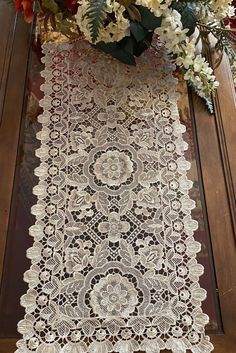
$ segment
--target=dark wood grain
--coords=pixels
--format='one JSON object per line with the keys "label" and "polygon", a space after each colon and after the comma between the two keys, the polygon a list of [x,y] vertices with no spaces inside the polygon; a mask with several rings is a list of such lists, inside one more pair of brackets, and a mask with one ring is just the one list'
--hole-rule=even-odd
{"label": "dark wood grain", "polygon": [[6,1],[0,1],[0,23],[1,29],[4,35],[0,35],[0,46],[1,50],[0,61],[0,127],[2,121],[3,115],[2,111],[3,109],[6,90],[8,79],[10,64],[11,56],[13,48],[14,31],[15,19],[14,11],[13,7],[8,5]]}
{"label": "dark wood grain", "polygon": [[8,338],[4,339],[0,339],[0,353],[13,353],[16,349],[16,341],[18,341],[14,338]]}
{"label": "dark wood grain", "polygon": [[[192,104],[193,123],[195,127],[201,167],[208,219],[210,230],[219,295],[223,325],[224,334],[212,336],[212,341],[215,346],[215,353],[236,353],[236,273],[235,269],[236,259],[234,216],[231,202],[234,197],[234,193],[232,189],[232,184],[236,174],[235,163],[231,163],[236,151],[230,148],[225,149],[225,142],[229,147],[230,143],[236,144],[229,132],[236,128],[234,99],[234,92],[225,75],[226,70],[230,75],[228,63],[224,60],[216,72],[217,78],[221,79],[221,84],[217,94],[215,107],[216,111],[214,115],[208,114],[204,106],[198,97],[192,95],[190,100]],[[224,125],[219,125],[219,119],[225,120],[227,116],[232,116],[232,119],[228,121],[228,136],[224,129]],[[227,97],[227,102],[222,98],[223,96]],[[223,133],[225,141],[221,141]]]}
{"label": "dark wood grain", "polygon": [[[215,73],[221,85],[221,86],[216,95],[214,102],[216,114],[215,115],[218,137],[223,164],[223,168],[227,187],[228,198],[230,206],[231,215],[233,228],[236,235],[236,96],[231,72],[228,59],[225,54],[222,61],[222,65],[216,68]],[[212,59],[214,62],[214,53]]]}
{"label": "dark wood grain", "polygon": [[[2,274],[4,254],[6,245],[7,236],[11,206],[11,202],[14,183],[19,139],[20,135],[21,120],[23,105],[25,98],[25,88],[28,65],[28,61],[30,42],[30,26],[24,23],[22,17],[15,14],[14,9],[8,4],[9,8],[0,0],[0,37],[6,36],[12,40],[11,51],[8,45],[2,48],[0,57],[5,59],[0,63],[2,70],[7,70],[7,74],[1,74],[0,99],[2,103],[0,110],[0,122],[1,120],[0,132],[0,221],[0,280]],[[11,33],[9,34],[5,32],[5,19],[10,22],[8,28]],[[2,37],[0,42],[3,42]]]}

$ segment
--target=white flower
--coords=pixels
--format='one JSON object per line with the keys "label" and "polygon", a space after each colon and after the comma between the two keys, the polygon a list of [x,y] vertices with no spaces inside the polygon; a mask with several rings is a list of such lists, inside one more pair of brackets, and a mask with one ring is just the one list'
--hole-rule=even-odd
{"label": "white flower", "polygon": [[[123,14],[125,10],[124,6],[115,1],[107,0],[107,6],[104,12],[114,15],[114,20],[111,21],[106,25],[101,26],[98,37],[96,43],[103,41],[107,43],[110,42],[117,42],[130,34],[129,28],[130,24],[129,19],[125,18]],[[85,15],[86,14],[89,2],[86,0],[82,0],[77,13],[76,17],[78,26],[79,26],[80,30],[84,33],[85,37],[88,41],[92,42],[90,31],[90,27],[89,20]]]}
{"label": "white flower", "polygon": [[202,97],[209,96],[210,93],[213,93],[214,89],[218,86],[218,82],[215,79],[212,68],[211,68],[206,60],[199,53],[194,59],[193,64],[186,72],[184,76],[185,80],[186,80],[190,81],[196,90],[198,94]]}
{"label": "white flower", "polygon": [[138,303],[138,298],[136,289],[134,287],[133,283],[129,281],[126,277],[123,277],[119,274],[110,274],[106,277],[101,279],[94,287],[90,295],[90,303],[95,313],[101,317],[106,317],[117,316],[126,317],[134,311],[135,307]]}
{"label": "white flower", "polygon": [[179,66],[183,66],[186,70],[187,69],[192,65],[193,65],[193,62],[195,54],[195,49],[196,39],[194,38],[193,37],[191,41],[188,40],[190,39],[186,37],[185,42],[184,50],[183,54],[178,56],[176,60],[176,64]]}
{"label": "white flower", "polygon": [[185,80],[189,81],[193,85],[199,96],[204,97],[208,96],[213,93],[218,84],[215,79],[213,72],[206,60],[200,55],[195,55],[196,40],[194,36],[191,41],[187,35],[188,29],[184,29],[181,20],[181,15],[175,10],[168,9],[164,10],[161,26],[154,31],[160,36],[160,40],[164,43],[169,52],[177,55],[176,64],[187,70],[184,76]]}
{"label": "white flower", "polygon": [[154,31],[160,36],[160,39],[165,45],[167,49],[171,52],[175,54],[178,54],[184,51],[183,48],[189,40],[186,34],[188,31],[188,29],[183,29],[182,23],[181,20],[181,16],[176,10],[172,10],[168,8],[164,11],[161,26]]}
{"label": "white flower", "polygon": [[232,0],[212,0],[209,5],[210,10],[213,12],[215,18],[219,20],[221,20],[225,18],[226,17],[233,17],[235,12],[235,10],[232,5]]}
{"label": "white flower", "polygon": [[120,216],[119,214],[115,212],[111,212],[108,217],[108,221],[106,222],[101,222],[98,227],[98,230],[102,233],[108,233],[108,239],[112,242],[116,242],[120,240],[121,234],[122,233],[126,233],[130,228],[130,224],[126,221],[122,221],[120,220]]}
{"label": "white flower", "polygon": [[230,5],[229,5],[227,9],[227,17],[234,17],[235,15],[235,7]]}
{"label": "white flower", "polygon": [[213,71],[207,64],[206,60],[201,55],[197,55],[194,60],[193,67],[195,72],[201,72],[202,70],[206,71],[206,72],[211,74]]}
{"label": "white flower", "polygon": [[150,10],[154,13],[156,17],[160,17],[162,15],[163,11],[167,9],[171,3],[173,1],[171,0],[137,0],[134,2],[138,5],[141,5],[148,8]]}

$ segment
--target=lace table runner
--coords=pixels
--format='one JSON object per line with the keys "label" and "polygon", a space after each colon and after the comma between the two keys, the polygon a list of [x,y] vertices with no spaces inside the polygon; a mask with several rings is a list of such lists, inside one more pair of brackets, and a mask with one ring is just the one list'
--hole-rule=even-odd
{"label": "lace table runner", "polygon": [[30,287],[20,300],[26,311],[25,318],[19,322],[18,329],[24,338],[17,342],[17,353],[106,353],[110,352],[131,353],[136,352],[157,353],[167,348],[174,353],[185,353],[188,348],[194,353],[209,353],[213,348],[203,329],[209,318],[201,311],[201,301],[205,299],[205,291],[199,287],[199,277],[203,272],[203,268],[196,260],[196,254],[201,248],[192,236],[198,225],[190,216],[195,203],[187,196],[192,184],[185,175],[190,166],[183,155],[187,147],[181,136],[185,129],[180,123],[177,108],[176,80],[172,76],[173,68],[161,48],[152,49],[138,59],[137,67],[126,66],[82,42],[57,46],[53,44],[45,45],[44,98],[41,103],[44,110],[39,119],[43,126],[37,137],[41,140],[41,146],[36,153],[42,163],[35,171],[40,183],[32,190],[39,200],[32,210],[37,222],[29,229],[35,244],[26,252],[33,264],[23,277]]}

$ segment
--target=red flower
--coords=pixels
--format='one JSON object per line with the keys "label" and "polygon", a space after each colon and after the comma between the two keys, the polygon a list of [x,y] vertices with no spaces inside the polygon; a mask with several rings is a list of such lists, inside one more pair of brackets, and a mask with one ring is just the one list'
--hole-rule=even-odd
{"label": "red flower", "polygon": [[[227,18],[224,20],[224,24],[229,26],[232,30],[235,30],[236,28],[236,18],[234,17],[232,18]],[[236,9],[236,0],[233,0],[231,5]],[[234,31],[232,31],[231,33],[235,38],[236,36],[236,32]]]}
{"label": "red flower", "polygon": [[78,5],[77,0],[64,0],[64,4],[66,8],[71,14],[71,15],[75,15],[76,14],[78,9]]}
{"label": "red flower", "polygon": [[31,23],[33,19],[34,14],[33,13],[33,4],[34,0],[15,0],[15,6],[18,11],[23,12],[25,21],[28,23]]}

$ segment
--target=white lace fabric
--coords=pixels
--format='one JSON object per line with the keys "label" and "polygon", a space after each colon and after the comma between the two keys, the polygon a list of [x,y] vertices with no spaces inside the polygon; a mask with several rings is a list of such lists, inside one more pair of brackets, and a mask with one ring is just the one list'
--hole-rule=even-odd
{"label": "white lace fabric", "polygon": [[32,263],[24,278],[30,288],[20,300],[26,311],[24,319],[19,322],[18,331],[24,336],[17,344],[17,353],[106,353],[110,352],[129,353],[139,352],[158,353],[166,348],[175,353],[185,353],[187,349],[195,353],[209,353],[214,348],[203,330],[209,318],[202,312],[201,301],[205,299],[206,294],[199,284],[199,277],[203,272],[203,267],[197,263],[196,254],[200,249],[200,244],[192,237],[198,225],[190,216],[195,203],[189,197],[188,192],[193,183],[187,179],[186,173],[191,164],[183,157],[187,146],[182,137],[185,127],[180,124],[177,106],[176,80],[172,76],[173,68],[161,47],[153,48],[140,57],[136,67],[125,66],[81,41],[63,45],[47,44],[44,48],[44,98],[41,102],[44,112],[39,118],[42,128],[37,137],[41,140],[41,146],[36,153],[40,160],[40,165],[35,171],[40,183],[32,190],[39,200],[32,210],[37,222],[29,229],[35,244],[26,252]]}

